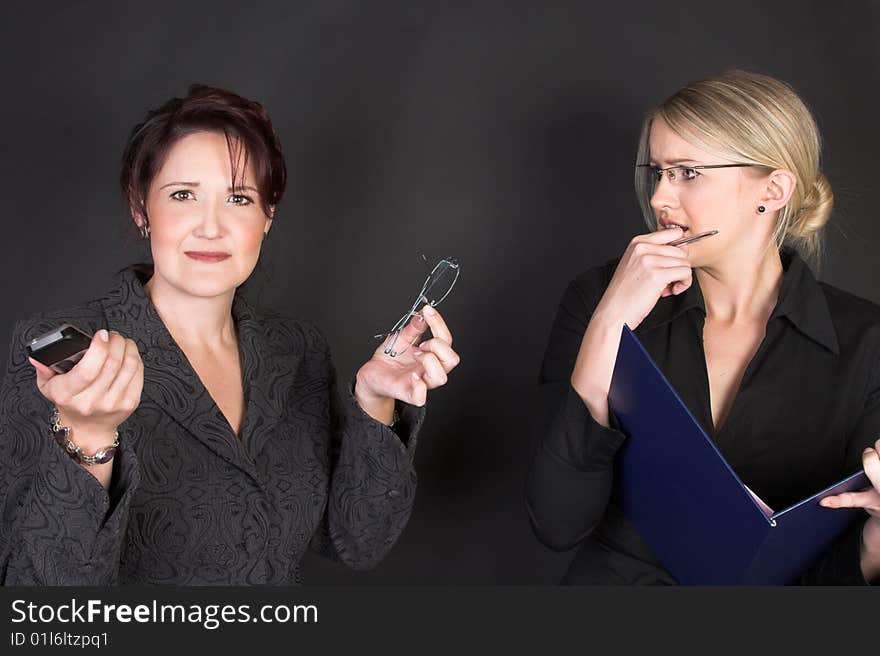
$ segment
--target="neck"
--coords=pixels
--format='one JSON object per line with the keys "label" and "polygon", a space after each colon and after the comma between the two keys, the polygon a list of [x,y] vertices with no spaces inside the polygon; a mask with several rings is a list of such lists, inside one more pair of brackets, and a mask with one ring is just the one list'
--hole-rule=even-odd
{"label": "neck", "polygon": [[178,345],[197,349],[216,350],[237,342],[235,327],[231,312],[234,290],[215,297],[196,297],[184,294],[170,286],[159,276],[155,275],[144,286],[145,291],[170,334]]}
{"label": "neck", "polygon": [[708,319],[732,323],[754,321],[766,322],[776,305],[784,272],[779,252],[774,246],[766,249],[760,257],[756,267],[754,257],[732,257],[722,262],[697,269],[696,273],[704,299]]}

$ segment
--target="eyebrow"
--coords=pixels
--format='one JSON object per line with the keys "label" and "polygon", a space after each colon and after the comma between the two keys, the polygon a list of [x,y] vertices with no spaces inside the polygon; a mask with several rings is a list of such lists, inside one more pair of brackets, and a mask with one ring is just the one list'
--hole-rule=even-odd
{"label": "eyebrow", "polygon": [[[672,166],[676,166],[684,164],[693,164],[697,162],[697,160],[690,158],[676,158],[678,159],[669,160],[665,162],[666,167]],[[657,160],[652,159],[652,162],[660,164]]]}
{"label": "eyebrow", "polygon": [[[201,183],[194,181],[173,181],[162,185],[159,190],[172,186],[199,187]],[[231,186],[227,189],[229,193],[233,193],[237,191],[250,191],[254,193],[259,193],[258,189],[248,185],[235,187]]]}

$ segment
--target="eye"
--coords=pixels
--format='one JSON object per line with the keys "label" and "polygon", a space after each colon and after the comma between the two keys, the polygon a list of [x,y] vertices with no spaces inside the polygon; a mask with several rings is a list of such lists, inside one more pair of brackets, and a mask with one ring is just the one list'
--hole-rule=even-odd
{"label": "eye", "polygon": [[682,179],[686,181],[694,179],[700,175],[695,168],[682,167],[680,170],[682,175]]}
{"label": "eye", "polygon": [[172,193],[170,197],[175,200],[182,201],[191,200],[195,198],[192,192],[188,190],[179,190]]}
{"label": "eye", "polygon": [[253,205],[253,199],[247,196],[238,194],[232,194],[226,201],[236,205],[242,206]]}
{"label": "eye", "polygon": [[651,167],[650,170],[652,174],[655,181],[659,183],[662,179],[664,171],[659,167]]}

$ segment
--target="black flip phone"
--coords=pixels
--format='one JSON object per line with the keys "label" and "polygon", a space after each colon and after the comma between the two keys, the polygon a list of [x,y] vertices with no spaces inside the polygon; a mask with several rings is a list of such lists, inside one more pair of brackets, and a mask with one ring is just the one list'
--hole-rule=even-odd
{"label": "black flip phone", "polygon": [[63,324],[57,328],[41,335],[30,342],[27,346],[28,355],[60,374],[68,373],[82,357],[90,345],[91,339],[87,334],[71,324]]}

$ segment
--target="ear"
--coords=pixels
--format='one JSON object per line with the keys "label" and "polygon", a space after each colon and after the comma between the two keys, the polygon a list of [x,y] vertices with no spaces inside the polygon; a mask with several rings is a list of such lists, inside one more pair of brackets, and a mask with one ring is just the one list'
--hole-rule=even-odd
{"label": "ear", "polygon": [[782,209],[789,201],[797,185],[797,178],[792,172],[786,169],[776,169],[765,178],[766,184],[760,199],[762,204],[772,212]]}
{"label": "ear", "polygon": [[142,210],[133,203],[129,203],[129,208],[131,216],[138,228],[142,228],[143,226],[147,225],[148,221]]}
{"label": "ear", "polygon": [[269,205],[268,208],[269,213],[267,218],[266,218],[264,230],[264,237],[267,235],[270,229],[273,222],[276,209],[276,205]]}

